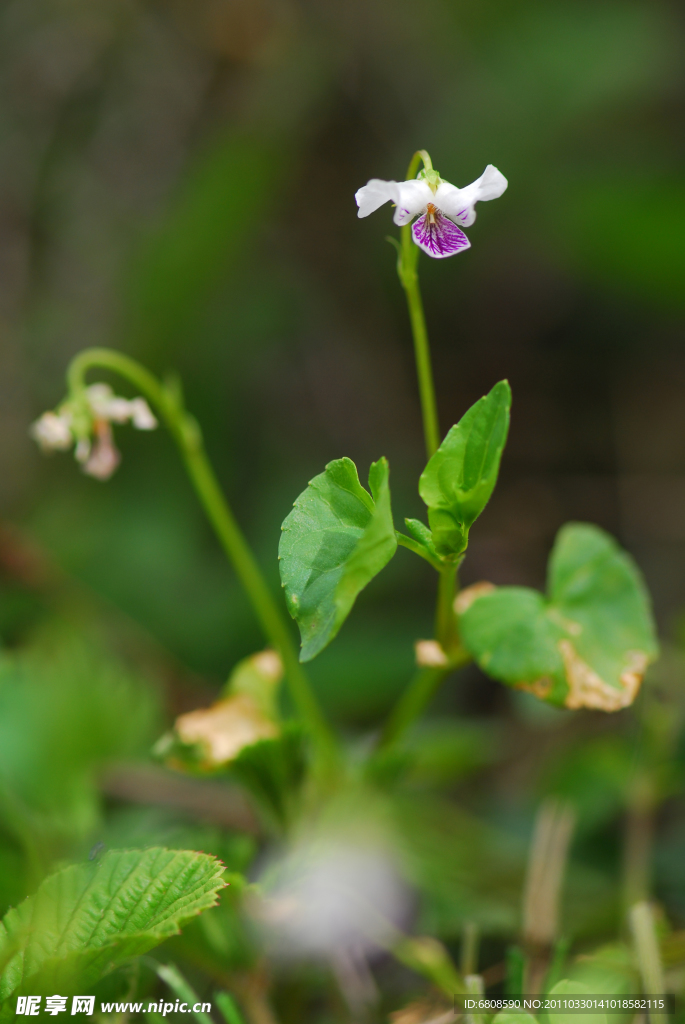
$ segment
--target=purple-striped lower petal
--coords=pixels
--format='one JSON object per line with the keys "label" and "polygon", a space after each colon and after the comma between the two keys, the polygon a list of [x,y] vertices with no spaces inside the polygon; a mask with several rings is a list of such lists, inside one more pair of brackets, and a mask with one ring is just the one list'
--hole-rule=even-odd
{"label": "purple-striped lower petal", "polygon": [[447,217],[430,204],[428,210],[412,226],[413,239],[419,247],[430,256],[436,258],[445,258],[470,247],[470,241],[463,231]]}

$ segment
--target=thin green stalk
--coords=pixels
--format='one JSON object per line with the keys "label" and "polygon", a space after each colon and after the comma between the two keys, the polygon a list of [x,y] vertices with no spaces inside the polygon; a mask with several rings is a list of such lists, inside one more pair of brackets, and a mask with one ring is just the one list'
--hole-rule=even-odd
{"label": "thin green stalk", "polygon": [[299,660],[291,636],[289,626],[275,601],[258,565],[223,493],[205,451],[199,424],[184,408],[178,388],[163,385],[148,370],[132,359],[116,351],[103,348],[86,349],[74,358],[68,369],[67,380],[72,396],[77,397],[86,386],[85,375],[90,368],[102,368],[118,373],[143,393],[164,420],[178,447],[196,494],[215,532],[245,591],[267,639],[281,654],[294,703],[319,745],[320,751],[329,760],[333,758],[334,740]]}
{"label": "thin green stalk", "polygon": [[454,651],[458,651],[460,646],[457,623],[454,608],[454,602],[456,591],[456,584],[457,564],[448,564],[441,569],[439,577],[436,611],[435,634],[444,651],[449,655]]}
{"label": "thin green stalk", "polygon": [[245,1024],[244,1020],[232,996],[228,993],[224,991],[217,991],[214,996],[215,1002],[227,1024]]}
{"label": "thin green stalk", "polygon": [[[421,714],[443,681],[456,665],[450,665],[443,667],[422,668],[416,673],[395,705],[384,726],[379,744],[379,748],[386,748],[397,740]],[[471,659],[467,656],[463,663]]]}
{"label": "thin green stalk", "polygon": [[470,976],[476,974],[478,969],[480,935],[479,928],[476,922],[472,921],[468,921],[464,925],[462,935],[460,967],[462,976]]}
{"label": "thin green stalk", "polygon": [[[411,225],[406,225],[401,228],[401,243],[398,270],[401,283],[406,295],[413,337],[425,441],[428,458],[432,456],[439,446],[440,436],[429,344],[422,299],[419,286],[417,267],[419,250],[412,240]],[[417,151],[412,158],[407,171],[407,181],[415,176],[421,161],[428,170],[432,169],[430,158],[425,151]]]}
{"label": "thin green stalk", "polygon": [[[641,976],[644,994],[660,996],[665,992],[664,975],[654,914],[651,904],[646,901],[641,901],[629,909],[629,923],[632,934],[636,958]],[[651,1024],[663,1019],[662,1015],[649,1011],[649,1017]]]}
{"label": "thin green stalk", "polygon": [[[397,703],[385,725],[379,745],[386,746],[395,741],[421,714],[443,680],[452,670],[470,661],[471,657],[460,644],[454,604],[457,581],[457,565],[436,564],[419,545],[403,535],[397,534],[398,543],[412,550],[430,562],[440,572],[436,610],[436,638],[447,655],[448,663],[445,667],[420,668]],[[401,227],[401,243],[399,248],[398,275],[406,295],[413,337],[426,450],[429,460],[439,448],[440,434],[428,336],[417,271],[419,249],[413,242],[410,224]],[[407,180],[414,178],[422,161],[426,171],[433,171],[431,159],[424,149],[414,154],[407,170]]]}
{"label": "thin green stalk", "polygon": [[[197,994],[173,964],[165,965],[150,961],[161,980],[164,981],[181,1003],[185,1003],[189,1008],[184,1013],[191,1012],[198,1024],[215,1024],[208,1014],[201,1009],[197,1011],[191,1007],[203,1005]],[[165,1011],[162,1016],[166,1015]]]}

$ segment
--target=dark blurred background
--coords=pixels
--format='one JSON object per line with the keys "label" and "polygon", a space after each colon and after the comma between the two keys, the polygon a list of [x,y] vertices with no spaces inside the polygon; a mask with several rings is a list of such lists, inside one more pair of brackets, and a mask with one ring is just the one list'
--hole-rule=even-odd
{"label": "dark blurred background", "polygon": [[[306,482],[330,460],[347,454],[365,475],[371,459],[389,457],[396,519],[422,514],[416,486],[423,453],[410,333],[388,234],[395,234],[389,207],[359,222],[353,193],[372,176],[401,179],[414,149],[426,147],[444,178],[465,186],[491,161],[509,178],[509,189],[499,201],[480,205],[469,251],[445,262],[420,259],[443,431],[500,378],[509,377],[514,395],[512,427],[498,490],[474,531],[462,579],[544,586],[545,563],[557,528],[568,519],[592,520],[614,533],[635,556],[648,579],[663,635],[677,644],[685,595],[685,186],[683,178],[683,8],[672,0],[344,0],[5,0],[0,7],[0,495],[2,513],[0,632],[12,648],[56,605],[81,628],[87,606],[161,669],[169,711],[207,702],[234,662],[262,645],[257,626],[194,498],[167,436],[118,431],[124,464],[107,485],[83,477],[69,455],[43,459],[28,436],[30,421],[63,398],[67,360],[84,346],[109,345],[135,356],[156,372],[179,371],[219,475],[275,588],[280,524]],[[411,672],[413,638],[431,635],[434,574],[402,550],[384,574],[368,588],[337,641],[311,667],[319,692],[341,727],[372,727]],[[470,669],[447,687],[438,709],[507,715],[515,697]],[[578,740],[605,729],[606,717],[586,713]]]}

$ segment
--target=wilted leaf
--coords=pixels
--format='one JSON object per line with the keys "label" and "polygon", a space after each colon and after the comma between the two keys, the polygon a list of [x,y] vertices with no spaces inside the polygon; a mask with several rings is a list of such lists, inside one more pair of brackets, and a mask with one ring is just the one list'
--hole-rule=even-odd
{"label": "wilted leaf", "polygon": [[[154,848],[146,850],[111,850],[96,862],[70,866],[46,878],[35,894],[7,913],[0,926],[0,960],[5,947],[16,949],[0,977],[0,1002],[23,993],[71,992],[75,986],[87,989],[128,958],[148,951],[179,930],[182,924],[215,904],[217,893],[224,885],[222,864],[213,857],[201,853]],[[4,1020],[14,1016],[14,1007],[5,1006],[1,1015]]]}
{"label": "wilted leaf", "polygon": [[175,731],[182,744],[198,746],[202,752],[202,767],[215,768],[232,761],[242,749],[261,740],[275,737],[279,730],[275,722],[265,715],[249,695],[235,694],[205,709],[200,709],[178,716],[175,725]]}
{"label": "wilted leaf", "polygon": [[323,473],[314,478],[296,501],[293,510],[283,523],[279,554],[281,578],[289,611],[299,626],[302,640],[301,661],[311,660],[334,638],[351,610],[358,594],[381,570],[395,553],[397,546],[391,511],[387,460],[381,459],[372,465],[369,474],[370,494],[360,485],[355,464],[350,459],[345,458],[329,463]]}
{"label": "wilted leaf", "polygon": [[437,451],[431,458],[420,478],[419,493],[429,509],[429,521],[436,550],[441,555],[459,555],[467,546],[469,529],[487,504],[496,483],[502,453],[508,433],[511,393],[508,381],[500,381],[489,393],[473,405],[456,425],[452,427]]}
{"label": "wilted leaf", "polygon": [[547,598],[530,588],[510,587],[481,590],[469,604],[467,590],[459,598],[461,638],[485,672],[498,680],[530,691],[545,700],[571,708],[587,707],[613,711],[633,703],[646,667],[657,655],[657,645],[647,592],[636,565],[608,534],[591,524],[569,524],[560,530],[549,563]]}
{"label": "wilted leaf", "polygon": [[244,748],[262,740],[276,737],[280,730],[276,700],[277,688],[283,674],[283,666],[279,655],[270,648],[244,659],[234,668],[222,692],[222,699],[207,708],[201,708],[181,715],[176,720],[173,731],[164,735],[155,746],[155,753],[164,759],[170,768],[205,773],[221,769],[236,758]]}

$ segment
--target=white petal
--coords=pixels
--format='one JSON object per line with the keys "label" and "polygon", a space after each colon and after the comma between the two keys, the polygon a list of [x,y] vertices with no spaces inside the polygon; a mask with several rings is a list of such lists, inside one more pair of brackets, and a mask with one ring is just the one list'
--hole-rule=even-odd
{"label": "white petal", "polygon": [[127,422],[131,415],[130,404],[127,399],[114,395],[108,384],[98,383],[87,388],[88,403],[94,416],[99,419],[121,423]]}
{"label": "white petal", "polygon": [[95,442],[83,467],[85,473],[97,479],[106,480],[110,478],[119,464],[121,456],[114,443],[111,429],[108,423],[104,422],[98,427]]}
{"label": "white petal", "polygon": [[39,444],[44,451],[57,450],[67,450],[73,443],[73,438],[70,428],[70,417],[64,414],[60,415],[53,412],[46,412],[33,424],[30,430],[30,434]]}
{"label": "white petal", "polygon": [[497,198],[506,190],[508,183],[506,178],[492,165],[488,165],[482,175],[474,182],[462,189],[456,187],[447,182],[442,182],[438,188],[435,198],[435,205],[453,220],[462,225],[468,227],[475,221],[476,215],[474,207],[476,202],[489,200]]}
{"label": "white petal", "polygon": [[158,422],[147,403],[141,396],[132,400],[128,403],[133,426],[137,429],[142,430],[153,430],[158,426]]}
{"label": "white petal", "polygon": [[81,463],[85,463],[89,458],[91,450],[91,442],[89,438],[81,437],[78,441],[75,452],[75,459]]}
{"label": "white petal", "polygon": [[359,208],[357,217],[362,218],[374,212],[387,202],[397,203],[399,196],[399,187],[397,182],[378,179],[372,179],[355,193],[355,199]]}
{"label": "white petal", "polygon": [[393,219],[395,224],[402,226],[410,221],[425,209],[427,204],[435,201],[432,190],[425,181],[414,179],[397,184],[398,196],[396,202],[397,206]]}

